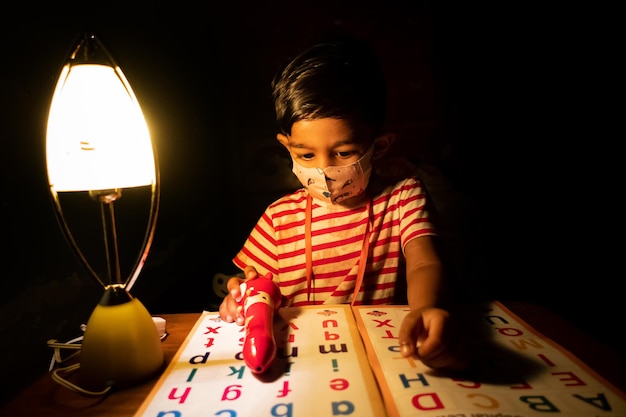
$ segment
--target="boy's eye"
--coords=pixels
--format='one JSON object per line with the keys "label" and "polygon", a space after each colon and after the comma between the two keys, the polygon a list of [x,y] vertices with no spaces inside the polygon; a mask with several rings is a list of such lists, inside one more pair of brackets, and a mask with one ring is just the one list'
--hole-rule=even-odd
{"label": "boy's eye", "polygon": [[[358,151],[354,150],[349,150],[351,151],[334,151],[334,157],[340,159],[346,159],[358,154]],[[315,159],[316,155],[315,153],[303,153],[297,155],[297,158],[302,160],[305,161],[310,161]]]}

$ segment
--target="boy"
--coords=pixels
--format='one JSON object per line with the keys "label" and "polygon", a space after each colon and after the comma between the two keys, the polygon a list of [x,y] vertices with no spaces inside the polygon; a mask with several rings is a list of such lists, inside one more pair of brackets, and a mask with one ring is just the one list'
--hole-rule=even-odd
{"label": "boy", "polygon": [[[318,43],[297,56],[277,73],[272,83],[274,102],[279,131],[276,138],[291,153],[293,171],[304,187],[279,199],[268,206],[233,261],[243,272],[246,280],[271,273],[281,290],[286,306],[347,303],[358,304],[408,304],[411,309],[398,332],[402,356],[414,356],[433,368],[460,369],[465,364],[448,349],[452,331],[450,313],[442,308],[443,300],[442,266],[431,238],[434,234],[426,208],[426,195],[420,181],[413,177],[392,180],[378,174],[375,165],[394,142],[395,134],[383,131],[386,107],[386,88],[382,70],[374,55],[361,43],[345,40]],[[241,295],[239,285],[243,280],[234,276],[228,282],[228,293],[218,309],[224,321],[244,324],[236,302]]]}

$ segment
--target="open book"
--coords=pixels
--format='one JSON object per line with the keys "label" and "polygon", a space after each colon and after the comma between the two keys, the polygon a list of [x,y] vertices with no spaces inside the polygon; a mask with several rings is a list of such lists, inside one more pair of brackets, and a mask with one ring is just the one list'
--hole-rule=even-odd
{"label": "open book", "polygon": [[204,312],[134,417],[194,417],[198,416],[247,417],[273,416],[288,417],[348,416],[361,417],[398,417],[421,416],[446,417],[565,416],[569,417],[626,416],[626,395],[606,381],[562,348],[534,330],[499,303],[493,302],[468,312],[468,322],[475,324],[476,340],[467,343],[479,341],[483,363],[479,372],[471,375],[454,375],[436,372],[416,360],[402,358],[399,353],[397,334],[401,321],[408,310],[406,306],[356,306],[342,305],[281,308],[275,318],[274,329],[279,351],[270,370],[260,376],[247,369],[241,353],[245,332],[243,327],[221,321],[218,313]]}

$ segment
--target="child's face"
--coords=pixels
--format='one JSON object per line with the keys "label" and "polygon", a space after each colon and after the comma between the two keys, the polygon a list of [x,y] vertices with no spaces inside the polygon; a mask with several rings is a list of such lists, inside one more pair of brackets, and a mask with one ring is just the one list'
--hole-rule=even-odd
{"label": "child's face", "polygon": [[287,149],[298,164],[308,168],[317,168],[324,169],[329,166],[343,166],[352,164],[361,158],[371,145],[373,138],[367,130],[355,128],[353,124],[345,120],[332,118],[324,118],[313,120],[302,120],[293,124],[290,137],[279,133],[276,137]]}

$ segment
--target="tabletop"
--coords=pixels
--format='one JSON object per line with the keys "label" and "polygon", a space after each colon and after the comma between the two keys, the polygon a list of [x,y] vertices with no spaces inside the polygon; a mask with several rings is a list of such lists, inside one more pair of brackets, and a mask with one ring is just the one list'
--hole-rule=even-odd
{"label": "tabletop", "polygon": [[[159,378],[157,375],[143,383],[121,390],[115,390],[106,396],[94,398],[81,395],[62,386],[53,381],[50,374],[45,374],[17,396],[0,410],[0,416],[19,417],[23,416],[54,417],[60,416],[67,417],[78,416],[83,417],[98,416],[133,417]],[[533,328],[568,350],[593,369],[601,376],[621,390],[626,392],[625,359],[617,352],[593,339],[567,321],[542,306],[520,302],[505,302],[504,305]],[[163,342],[164,355],[166,364],[171,361],[200,316],[200,313],[169,314],[159,315],[166,319],[167,338]]]}

